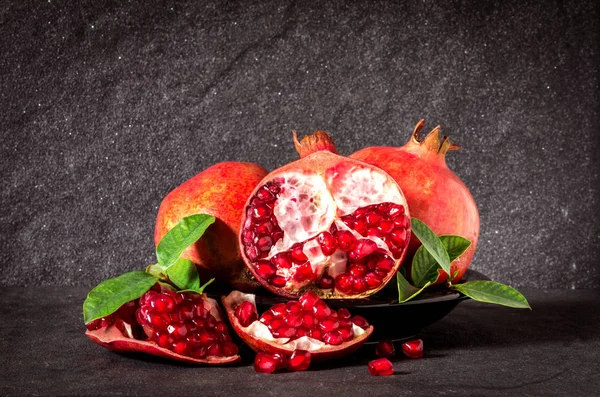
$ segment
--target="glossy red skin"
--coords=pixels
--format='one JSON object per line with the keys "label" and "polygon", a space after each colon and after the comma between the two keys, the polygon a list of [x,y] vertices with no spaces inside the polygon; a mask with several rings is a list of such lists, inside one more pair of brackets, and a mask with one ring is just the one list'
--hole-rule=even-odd
{"label": "glossy red skin", "polygon": [[[250,205],[250,198],[254,197],[259,187],[274,179],[283,173],[297,171],[307,174],[310,172],[318,175],[323,176],[327,173],[332,173],[342,175],[354,167],[365,169],[365,168],[372,169],[374,168],[371,164],[339,155],[330,151],[330,148],[325,148],[313,153],[302,152],[299,148],[298,150],[302,158],[279,168],[269,173],[261,182],[257,184],[257,188],[248,197],[248,201],[246,205]],[[298,297],[302,291],[290,291],[275,287],[270,284],[265,280],[258,276],[255,269],[243,251],[243,243],[241,233],[238,237],[238,243],[244,260],[248,269],[261,284],[265,288],[278,295],[290,298]],[[335,294],[334,298],[347,299],[353,299],[366,297],[374,294],[386,286],[395,276],[396,272],[400,267],[406,255],[407,250],[404,250],[399,259],[395,260],[394,270],[390,272],[379,287],[369,290],[362,294],[348,295]],[[335,179],[332,185],[327,186],[330,191],[336,190],[339,179]],[[242,229],[245,222],[245,217],[242,218],[239,228]],[[409,209],[406,207],[406,213],[409,217]],[[321,296],[319,291],[315,290],[316,293]],[[333,298],[330,295],[326,298]],[[399,189],[402,195],[402,190]]]}
{"label": "glossy red skin", "polygon": [[190,364],[221,365],[235,364],[241,361],[241,357],[238,355],[227,357],[208,357],[204,359],[198,359],[191,357],[180,355],[170,350],[163,348],[152,342],[125,337],[114,325],[92,331],[86,331],[86,335],[95,343],[116,352],[127,353],[139,352]]}
{"label": "glossy red skin", "polygon": [[202,213],[215,216],[217,220],[207,230],[201,239],[185,250],[182,256],[197,264],[201,279],[205,280],[215,276],[218,282],[244,290],[247,283],[242,274],[245,268],[239,251],[238,237],[242,215],[248,196],[268,172],[256,164],[244,162],[222,162],[208,168],[171,191],[162,201],[157,216],[154,235],[155,246],[159,243],[163,236],[184,217],[195,214]]}
{"label": "glossy red skin", "polygon": [[[433,145],[421,144],[413,138],[403,147],[371,147],[360,150],[348,156],[378,166],[392,176],[400,186],[406,198],[411,216],[420,219],[438,235],[449,234],[459,235],[470,240],[472,244],[462,255],[451,264],[451,274],[458,270],[454,282],[460,280],[468,269],[475,253],[480,227],[479,214],[474,199],[466,186],[447,166],[445,159],[445,150],[434,150]],[[408,263],[421,243],[413,233],[407,252]],[[439,284],[447,280],[446,274],[440,271]]]}

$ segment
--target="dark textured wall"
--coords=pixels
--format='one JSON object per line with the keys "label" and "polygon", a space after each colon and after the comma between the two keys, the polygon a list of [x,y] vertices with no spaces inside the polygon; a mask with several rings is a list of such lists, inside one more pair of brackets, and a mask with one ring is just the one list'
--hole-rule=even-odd
{"label": "dark textured wall", "polygon": [[493,1],[337,2],[320,6],[308,1],[175,2],[15,1],[0,2],[0,179],[0,241],[1,285],[93,284],[128,270],[141,269],[154,260],[152,235],[159,202],[171,189],[210,165],[223,160],[248,160],[272,169],[296,158],[290,133],[293,128],[305,134],[319,128],[330,131],[344,155],[368,145],[399,145],[405,142],[418,118],[425,118],[429,128],[441,123],[443,131],[464,148],[449,155],[448,164],[469,186],[480,209],[482,228],[480,244],[472,267],[505,284],[546,288],[600,288],[599,72],[598,7],[593,1]]}

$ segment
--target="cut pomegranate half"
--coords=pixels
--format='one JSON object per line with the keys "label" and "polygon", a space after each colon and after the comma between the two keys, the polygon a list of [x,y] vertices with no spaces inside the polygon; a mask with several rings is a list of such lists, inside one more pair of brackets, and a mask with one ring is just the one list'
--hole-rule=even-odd
{"label": "cut pomegranate half", "polygon": [[313,290],[321,298],[359,298],[371,295],[381,289],[393,278],[403,259],[411,234],[409,213],[404,195],[394,180],[382,170],[374,166],[335,154],[335,148],[329,136],[320,130],[313,135],[295,142],[301,159],[272,172],[258,185],[248,200],[240,231],[240,248],[248,268],[262,285],[278,295],[295,297],[307,290]]}
{"label": "cut pomegranate half", "polygon": [[[352,317],[347,309],[333,310],[312,291],[305,292],[299,299],[276,304],[259,316],[257,320],[249,321],[246,316],[257,318],[255,295],[234,291],[222,300],[232,326],[241,339],[257,352],[263,352],[271,354],[281,354],[288,359],[296,349],[310,352],[310,360],[313,362],[342,357],[357,350],[372,335],[373,329],[363,318],[358,316]],[[248,303],[254,307],[254,311],[248,310]],[[235,310],[241,306],[246,306],[244,310]],[[250,324],[245,327],[241,324]]]}

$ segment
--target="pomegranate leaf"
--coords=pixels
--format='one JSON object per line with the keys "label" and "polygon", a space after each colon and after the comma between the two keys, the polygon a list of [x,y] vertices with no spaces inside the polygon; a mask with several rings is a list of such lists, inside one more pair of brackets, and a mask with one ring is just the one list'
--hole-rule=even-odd
{"label": "pomegranate leaf", "polygon": [[406,279],[400,272],[396,272],[397,283],[398,289],[399,303],[403,303],[408,301],[412,299],[423,291],[427,287],[432,284],[428,281],[423,287],[417,288],[410,284]]}
{"label": "pomegranate leaf", "polygon": [[188,290],[195,290],[200,288],[200,279],[197,270],[196,265],[188,259],[180,258],[166,270],[167,275],[170,281],[176,285],[179,289]]}
{"label": "pomegranate leaf", "polygon": [[140,297],[159,281],[156,277],[143,271],[133,271],[104,281],[90,291],[83,305],[83,311],[84,321],[86,324],[96,319],[104,317],[113,313],[124,304]]}
{"label": "pomegranate leaf", "polygon": [[440,239],[425,223],[416,218],[412,218],[411,223],[412,231],[417,237],[425,248],[437,262],[444,271],[448,274],[450,273],[450,259],[447,251]]}
{"label": "pomegranate leaf", "polygon": [[525,297],[515,289],[511,287],[498,282],[481,280],[461,283],[452,285],[451,287],[472,299],[481,302],[497,304],[515,308],[531,308]]}
{"label": "pomegranate leaf", "polygon": [[[435,283],[439,276],[438,270],[440,266],[436,260],[424,246],[420,246],[413,257],[411,269],[411,278],[415,286],[422,287],[428,282]],[[471,242],[467,239],[463,237],[455,235],[440,235],[439,238],[445,249],[448,254],[449,259],[451,264],[456,259],[470,246]]]}
{"label": "pomegranate leaf", "polygon": [[210,225],[215,222],[215,217],[210,215],[202,214],[196,214],[184,218],[176,225],[165,234],[159,243],[156,249],[156,254],[158,262],[165,269],[174,264],[175,264],[185,249],[199,239]]}

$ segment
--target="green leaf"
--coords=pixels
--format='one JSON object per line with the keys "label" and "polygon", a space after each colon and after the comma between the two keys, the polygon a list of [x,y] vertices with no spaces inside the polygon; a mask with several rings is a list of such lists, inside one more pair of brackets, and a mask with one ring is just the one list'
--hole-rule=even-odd
{"label": "green leaf", "polygon": [[497,304],[515,308],[531,308],[525,297],[515,289],[504,284],[492,281],[473,281],[452,285],[451,287],[474,300],[482,302]]}
{"label": "green leaf", "polygon": [[[428,282],[435,283],[439,276],[438,270],[440,266],[437,261],[423,245],[418,248],[413,258],[411,269],[411,278],[415,286],[422,287]],[[470,246],[471,242],[467,239],[460,236],[452,235],[442,235],[438,237],[447,253],[451,264],[456,259]]]}
{"label": "green leaf", "polygon": [[422,288],[417,288],[410,284],[403,275],[399,272],[396,273],[397,283],[398,289],[399,303],[403,303],[408,301],[412,299],[423,291],[427,287],[431,284],[430,282],[426,283]]}
{"label": "green leaf", "polygon": [[439,238],[430,228],[417,218],[412,218],[411,223],[412,231],[417,237],[425,248],[433,257],[444,271],[448,274],[450,273],[450,259],[447,251]]}
{"label": "green leaf", "polygon": [[169,279],[172,282],[180,289],[185,290],[196,290],[200,288],[200,281],[196,266],[194,263],[187,259],[179,258],[173,265],[168,268],[166,272]]}
{"label": "green leaf", "polygon": [[156,249],[156,255],[159,264],[165,269],[174,264],[179,258],[184,250],[199,239],[210,225],[215,222],[215,217],[203,214],[196,214],[184,218],[176,225],[161,239]]}
{"label": "green leaf", "polygon": [[86,324],[96,319],[104,317],[113,313],[124,304],[141,296],[153,286],[159,279],[143,271],[133,271],[105,281],[101,283],[90,291],[83,305],[83,309],[84,321]]}

